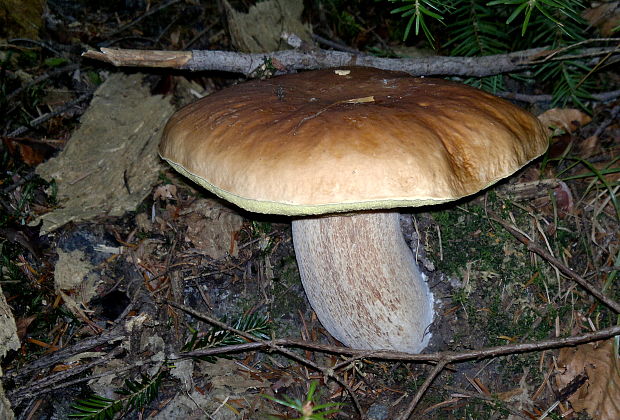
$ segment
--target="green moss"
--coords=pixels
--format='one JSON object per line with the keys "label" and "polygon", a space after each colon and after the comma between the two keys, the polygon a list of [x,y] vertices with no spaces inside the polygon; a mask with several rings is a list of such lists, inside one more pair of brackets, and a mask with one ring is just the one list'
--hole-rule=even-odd
{"label": "green moss", "polygon": [[[277,266],[274,267],[273,292],[274,299],[271,305],[271,318],[278,323],[278,327],[287,328],[283,323],[277,321],[281,319],[289,319],[297,316],[299,310],[304,312],[306,308],[305,296],[302,290],[301,281],[294,256],[287,256],[282,259]],[[278,331],[278,334],[285,335],[293,331]]]}
{"label": "green moss", "polygon": [[265,236],[271,233],[273,230],[272,224],[269,222],[255,221],[251,221],[250,230],[251,228],[251,236],[254,238]]}
{"label": "green moss", "polygon": [[[570,314],[571,306],[563,301],[554,301],[557,286],[554,274],[547,264],[542,262],[533,266],[529,251],[508,232],[487,217],[489,210],[507,220],[511,220],[520,229],[529,232],[533,217],[508,201],[500,200],[495,197],[487,197],[485,207],[475,202],[431,214],[441,233],[441,245],[443,259],[438,258],[439,242],[431,243],[437,269],[462,281],[462,287],[453,290],[451,297],[453,303],[462,307],[461,313],[467,325],[454,332],[455,343],[462,346],[502,345],[517,341],[546,339],[553,334],[556,316],[563,320]],[[566,226],[554,237],[548,237],[553,246],[560,250],[574,242],[578,236]],[[429,238],[440,238],[429,229]],[[471,342],[472,335],[476,335],[476,343]],[[558,221],[558,227],[567,223]],[[546,302],[548,294],[552,301]]]}
{"label": "green moss", "polygon": [[443,259],[437,259],[435,262],[438,269],[453,275],[459,275],[469,262],[475,261],[479,270],[489,270],[492,266],[492,262],[499,249],[497,245],[490,241],[488,235],[489,225],[482,216],[482,209],[478,206],[471,206],[466,213],[458,209],[453,209],[432,213],[433,218],[439,226],[441,233],[441,243]]}
{"label": "green moss", "polygon": [[174,183],[168,176],[165,171],[160,171],[158,175],[158,181],[166,185],[169,184],[174,184]]}

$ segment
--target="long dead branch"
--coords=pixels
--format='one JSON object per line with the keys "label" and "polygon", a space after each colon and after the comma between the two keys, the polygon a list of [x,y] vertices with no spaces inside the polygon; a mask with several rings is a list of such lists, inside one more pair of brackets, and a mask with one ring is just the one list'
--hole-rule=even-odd
{"label": "long dead branch", "polygon": [[[296,347],[331,353],[353,355],[347,362],[360,359],[372,358],[388,360],[397,360],[413,362],[436,362],[435,366],[423,384],[413,397],[400,419],[405,420],[411,417],[417,405],[432,382],[449,363],[473,360],[504,355],[544,350],[554,348],[572,346],[579,344],[606,339],[620,334],[620,325],[589,333],[563,338],[559,338],[526,343],[519,343],[476,350],[457,352],[446,351],[427,354],[413,354],[391,351],[375,351],[352,349],[344,347],[323,345],[310,342],[289,339],[269,340],[262,340],[242,331],[233,328],[210,316],[175,302],[167,301],[168,304],[187,313],[204,320],[213,325],[235,333],[247,339],[248,343],[205,349],[182,353],[178,355],[171,355],[170,360],[181,359],[189,357],[211,356],[253,350],[261,350],[276,351],[310,366],[335,380],[342,385],[335,368],[323,368],[287,349],[291,347]],[[360,413],[359,406],[352,391],[345,385]]]}
{"label": "long dead branch", "polygon": [[18,383],[22,383],[26,379],[28,379],[40,371],[48,368],[73,356],[84,352],[90,349],[124,339],[127,333],[120,327],[116,327],[99,335],[82,340],[70,346],[65,347],[53,353],[48,354],[24,366],[7,371],[4,376]]}
{"label": "long dead branch", "polygon": [[95,367],[109,362],[123,352],[122,347],[117,347],[109,353],[88,363],[81,364],[71,369],[61,371],[46,375],[42,378],[10,391],[6,394],[13,406],[17,407],[25,400],[31,399],[41,394],[48,392],[58,384],[67,381],[65,380],[85,372]]}
{"label": "long dead branch", "polygon": [[436,56],[416,58],[385,58],[348,52],[317,49],[307,50],[288,50],[254,54],[225,51],[197,50],[189,51],[157,51],[101,48],[100,51],[86,51],[82,56],[110,63],[115,66],[164,67],[197,71],[223,71],[242,74],[249,76],[266,63],[270,63],[275,68],[283,71],[316,69],[343,66],[366,66],[389,70],[403,71],[415,75],[446,75],[482,77],[501,73],[521,71],[527,68],[535,60],[540,60],[548,51],[543,47],[506,54],[480,57],[456,57]]}
{"label": "long dead branch", "polygon": [[[277,346],[294,347],[321,352],[354,356],[346,361],[350,362],[361,359],[374,359],[426,363],[438,363],[443,360],[449,363],[477,360],[504,355],[539,351],[556,348],[572,346],[606,339],[620,335],[620,326],[614,326],[596,331],[568,337],[512,344],[458,352],[452,352],[448,351],[422,354],[413,354],[401,352],[384,350],[366,350],[356,349],[340,346],[326,345],[307,341],[292,339],[277,339],[269,341],[252,341],[247,343],[190,351],[171,356],[171,361],[191,357],[211,356],[257,350],[268,349],[273,345]],[[203,314],[201,318],[209,322],[216,320]],[[227,329],[224,323],[223,328]],[[214,325],[223,325],[219,323]]]}
{"label": "long dead branch", "polygon": [[[316,48],[305,48],[305,44],[291,42],[290,38],[296,39],[293,34],[287,37],[288,43],[301,48],[264,53],[247,53],[224,51],[201,50],[185,51],[160,51],[102,48],[98,51],[86,51],[82,56],[110,63],[115,66],[164,67],[197,71],[223,71],[242,74],[249,76],[256,73],[258,69],[267,64],[280,71],[307,70],[344,66],[365,66],[388,70],[403,71],[415,76],[432,76],[447,75],[469,77],[481,77],[510,72],[518,72],[540,63],[544,63],[547,57],[557,54],[557,50],[551,50],[544,47],[503,54],[478,57],[461,57],[435,56],[412,58],[385,58],[347,51],[335,51]],[[592,48],[583,53],[584,57],[599,56],[603,54],[618,54],[618,49],[610,48]],[[563,60],[561,56],[554,56],[551,60]]]}

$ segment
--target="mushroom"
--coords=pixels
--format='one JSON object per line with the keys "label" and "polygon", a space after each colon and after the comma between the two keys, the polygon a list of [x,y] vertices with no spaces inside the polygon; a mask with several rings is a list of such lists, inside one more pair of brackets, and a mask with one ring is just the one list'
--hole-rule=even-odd
{"label": "mushroom", "polygon": [[404,73],[359,67],[350,67],[306,72],[244,83],[212,94],[178,111],[167,123],[160,146],[160,155],[178,171],[222,198],[248,211],[292,216],[293,243],[306,296],[324,327],[345,345],[363,349],[385,349],[418,353],[429,343],[427,329],[433,319],[433,298],[400,231],[398,208],[424,206],[447,202],[475,193],[508,176],[543,153],[547,147],[547,134],[536,118],[513,104],[471,87],[439,79],[415,78]]}

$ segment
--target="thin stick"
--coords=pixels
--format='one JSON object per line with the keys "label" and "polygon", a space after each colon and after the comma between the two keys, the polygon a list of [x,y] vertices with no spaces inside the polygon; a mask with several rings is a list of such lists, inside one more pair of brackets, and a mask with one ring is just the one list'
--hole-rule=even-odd
{"label": "thin stick", "polygon": [[12,369],[4,373],[6,377],[10,378],[16,382],[20,383],[29,378],[39,370],[45,369],[70,357],[90,349],[116,341],[124,339],[126,334],[122,327],[115,327],[104,332],[100,335],[91,337],[80,341],[70,346],[61,349],[53,353],[43,356],[27,365]]}
{"label": "thin stick", "polygon": [[217,70],[250,75],[267,60],[289,70],[306,70],[350,65],[369,66],[387,70],[398,70],[407,72],[413,75],[435,75],[486,76],[505,72],[522,70],[529,67],[529,62],[539,54],[547,51],[544,47],[493,56],[473,57],[424,57],[412,59],[400,59],[377,57],[363,54],[317,49],[308,51],[288,50],[251,54],[226,51],[204,50],[180,51],[164,51],[102,48],[98,51],[88,50],[81,56],[110,63],[115,66],[166,67],[196,71],[204,71]]}
{"label": "thin stick", "polygon": [[406,410],[398,420],[408,420],[411,416],[417,405],[425,393],[428,388],[434,380],[441,372],[444,368],[448,362],[447,360],[440,360],[436,365],[431,372],[427,377],[425,381],[420,387],[416,393],[414,397],[410,402]]}
{"label": "thin stick", "polygon": [[167,2],[159,5],[148,10],[144,13],[128,23],[121,26],[105,37],[109,38],[135,25],[145,18],[157,12],[175,4],[181,0],[170,0]]}
{"label": "thin stick", "polygon": [[565,275],[570,278],[581,286],[600,301],[616,313],[620,313],[620,304],[604,294],[556,258],[551,255],[541,247],[522,234],[514,227],[505,221],[499,218],[496,214],[489,212],[489,217],[501,225],[517,239],[525,245],[529,251],[536,253],[554,266]]}
{"label": "thin stick", "polygon": [[[510,99],[514,99],[518,101],[529,103],[546,102],[552,102],[553,98],[553,95],[539,94],[541,95],[534,95],[510,92],[497,92],[496,95],[503,98]],[[604,92],[592,94],[592,99],[602,102],[606,102],[618,98],[620,95],[620,90],[614,90],[612,91]]]}
{"label": "thin stick", "polygon": [[92,96],[92,92],[88,92],[80,96],[76,99],[67,103],[61,107],[56,110],[43,115],[34,119],[30,121],[28,127],[24,126],[18,128],[13,131],[6,136],[11,137],[15,137],[19,136],[38,125],[68,110],[82,102],[88,99]]}
{"label": "thin stick", "polygon": [[[229,326],[219,321],[183,305],[168,301],[169,304],[207,322],[235,333],[252,341],[247,343],[182,353],[178,355],[171,355],[170,360],[194,357],[263,349],[278,352],[323,373],[327,377],[331,378],[345,388],[351,397],[359,414],[362,415],[361,408],[353,392],[347,384],[336,375],[336,369],[354,360],[364,358],[375,358],[391,360],[401,360],[413,362],[423,362],[436,361],[436,365],[410,403],[401,420],[407,420],[432,382],[448,363],[477,359],[501,355],[544,350],[544,349],[568,346],[604,339],[620,334],[620,326],[616,326],[594,332],[566,338],[553,339],[532,343],[521,343],[459,353],[449,352],[442,352],[427,354],[412,354],[390,351],[379,351],[359,350],[336,346],[329,346],[296,340],[263,340]],[[354,356],[332,368],[324,368],[284,348],[283,346],[298,347],[331,353],[348,354]]]}

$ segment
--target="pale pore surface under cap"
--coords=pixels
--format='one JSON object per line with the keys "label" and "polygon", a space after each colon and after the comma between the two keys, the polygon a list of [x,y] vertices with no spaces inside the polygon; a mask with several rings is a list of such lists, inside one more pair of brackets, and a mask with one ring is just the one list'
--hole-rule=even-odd
{"label": "pale pore surface under cap", "polygon": [[508,102],[471,87],[438,79],[415,78],[403,73],[350,66],[348,75],[337,75],[334,69],[314,71],[239,84],[208,96],[182,109],[171,118],[165,130],[159,154],[181,173],[230,202],[253,212],[301,215],[434,204],[457,199],[476,192],[511,174],[544,152],[547,146],[546,131],[533,115]]}

